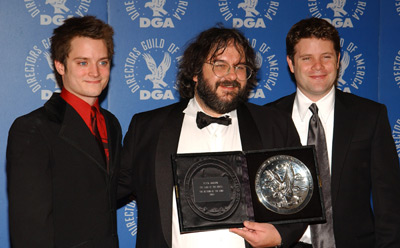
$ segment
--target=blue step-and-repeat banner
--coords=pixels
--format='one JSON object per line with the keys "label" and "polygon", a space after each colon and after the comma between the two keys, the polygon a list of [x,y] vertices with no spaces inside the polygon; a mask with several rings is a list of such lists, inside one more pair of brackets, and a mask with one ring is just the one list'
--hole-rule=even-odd
{"label": "blue step-and-repeat banner", "polygon": [[[115,31],[115,56],[108,93],[102,105],[117,116],[125,133],[133,114],[163,106],[178,101],[175,80],[177,65],[188,42],[200,32],[219,23],[227,27],[236,27],[242,30],[257,53],[258,62],[261,66],[259,84],[252,93],[250,101],[257,104],[264,104],[294,92],[295,86],[290,77],[285,54],[285,37],[291,26],[301,19],[314,16],[328,20],[338,29],[341,36],[342,58],[341,65],[343,69],[339,77],[338,88],[386,104],[388,110],[394,140],[400,157],[400,106],[398,102],[400,95],[400,0],[236,0],[103,0],[25,0],[9,1],[1,0],[0,5],[0,87],[0,240],[0,247],[9,247],[5,163],[5,157],[8,131],[14,119],[43,105],[53,92],[60,90],[56,84],[49,56],[50,37],[53,29],[70,16],[94,15],[112,25]],[[134,247],[137,229],[137,210],[135,201],[118,210],[118,229],[121,247]],[[152,73],[146,62],[153,59],[157,66],[163,63],[167,68],[163,83],[152,82],[147,76]]]}

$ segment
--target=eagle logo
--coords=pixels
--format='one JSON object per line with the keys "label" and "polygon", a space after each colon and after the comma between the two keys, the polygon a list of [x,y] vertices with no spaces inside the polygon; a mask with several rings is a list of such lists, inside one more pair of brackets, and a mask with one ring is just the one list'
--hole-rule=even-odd
{"label": "eagle logo", "polygon": [[344,17],[342,16],[347,15],[347,12],[343,9],[346,3],[346,0],[333,0],[333,2],[327,4],[327,8],[329,8],[333,10],[334,12],[334,17]]}
{"label": "eagle logo", "polygon": [[257,6],[258,2],[258,0],[246,0],[243,2],[238,4],[238,8],[242,8],[246,13],[245,16],[248,17],[254,17],[260,14],[255,8]]}
{"label": "eagle logo", "polygon": [[346,70],[349,65],[350,61],[350,56],[348,52],[346,50],[343,54],[343,56],[340,62],[340,66],[338,78],[338,82],[343,85],[347,84],[346,83],[346,82],[343,78],[344,75]]}
{"label": "eagle logo", "polygon": [[51,80],[55,84],[55,88],[58,89],[59,87],[57,83],[55,78],[53,64],[50,53],[48,53],[47,51],[43,53],[45,58],[46,58],[46,60],[51,71],[51,73],[47,74],[46,79],[47,80]]}
{"label": "eagle logo", "polygon": [[168,14],[168,12],[163,8],[166,2],[166,0],[153,0],[149,2],[146,2],[144,6],[146,9],[147,7],[151,9],[152,9],[153,13],[153,17],[161,17],[164,15]]}
{"label": "eagle logo", "polygon": [[257,51],[256,54],[255,62],[255,66],[258,68],[261,68],[263,63],[263,59],[261,53]]}
{"label": "eagle logo", "polygon": [[54,7],[54,14],[63,14],[69,11],[70,10],[69,8],[65,6],[66,0],[46,0],[45,4],[49,4]]}
{"label": "eagle logo", "polygon": [[167,86],[167,83],[164,82],[164,78],[171,64],[171,57],[169,53],[165,52],[164,53],[164,57],[160,65],[158,66],[157,66],[155,61],[151,55],[147,53],[145,53],[142,55],[146,62],[147,66],[151,73],[145,76],[145,80],[150,80],[153,84],[153,89],[162,89],[162,88]]}

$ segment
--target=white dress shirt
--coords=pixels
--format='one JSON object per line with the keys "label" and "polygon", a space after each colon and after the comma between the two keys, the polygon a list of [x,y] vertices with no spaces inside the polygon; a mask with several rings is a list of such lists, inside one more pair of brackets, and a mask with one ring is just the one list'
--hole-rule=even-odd
{"label": "white dress shirt", "polygon": [[[335,91],[335,87],[332,87],[331,91],[325,96],[316,102],[315,102],[318,108],[318,114],[324,128],[326,138],[328,154],[329,162],[330,169],[331,169],[332,149],[333,137],[334,115]],[[312,115],[312,111],[308,107],[314,102],[309,99],[297,88],[297,90],[293,106],[292,114],[292,118],[298,132],[302,145],[307,145],[307,141],[309,125],[309,121]],[[308,227],[305,233],[301,239],[301,241],[307,243],[311,243],[311,238],[310,227]]]}
{"label": "white dress shirt", "polygon": [[[232,124],[228,126],[213,123],[202,129],[198,129],[196,122],[197,111],[204,112],[193,97],[189,102],[187,108],[183,111],[185,115],[184,118],[178,146],[178,153],[210,152],[231,151],[242,151],[238,122],[236,110],[223,115],[231,116]],[[180,234],[178,217],[176,203],[175,193],[173,190],[172,229],[172,247],[175,248],[224,248],[244,248],[245,244],[244,239],[226,229],[182,234]]]}

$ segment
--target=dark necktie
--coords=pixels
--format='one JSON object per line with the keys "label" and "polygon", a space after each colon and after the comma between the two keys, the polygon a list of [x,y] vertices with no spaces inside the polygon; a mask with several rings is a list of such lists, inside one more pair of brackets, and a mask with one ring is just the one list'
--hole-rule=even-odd
{"label": "dark necktie", "polygon": [[318,115],[318,108],[314,102],[309,108],[313,114],[310,120],[309,127],[307,145],[315,145],[320,178],[322,185],[322,189],[326,214],[326,219],[327,223],[323,224],[315,224],[310,226],[311,230],[311,236],[312,244],[314,248],[334,248],[335,244],[333,228],[332,208],[331,193],[331,179],[329,165],[328,155],[325,136],[325,132],[320,119]]}
{"label": "dark necktie", "polygon": [[227,116],[219,117],[220,118],[214,117],[212,117],[204,113],[199,111],[200,112],[197,112],[196,122],[199,129],[201,129],[211,124],[211,123],[215,123],[228,126],[229,125],[231,124],[231,118]]}
{"label": "dark necktie", "polygon": [[98,129],[97,120],[97,109],[94,107],[92,107],[91,110],[91,123],[93,132],[99,147],[104,159],[107,163],[107,173],[108,171],[108,164],[105,153],[104,148],[104,147],[101,136]]}

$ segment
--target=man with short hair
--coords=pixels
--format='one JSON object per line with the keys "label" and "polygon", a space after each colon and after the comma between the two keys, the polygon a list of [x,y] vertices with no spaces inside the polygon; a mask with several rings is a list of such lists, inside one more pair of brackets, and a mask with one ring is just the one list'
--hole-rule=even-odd
{"label": "man with short hair", "polygon": [[[185,50],[179,67],[178,78],[179,91],[182,99],[178,103],[147,112],[134,115],[124,140],[119,193],[125,195],[133,191],[138,207],[138,228],[136,248],[155,248],[172,247],[177,248],[218,247],[241,248],[246,246],[244,239],[226,229],[183,234],[180,233],[176,202],[173,190],[173,177],[171,161],[171,155],[177,153],[212,152],[250,150],[296,146],[300,144],[295,128],[289,117],[275,110],[247,103],[248,94],[255,84],[257,71],[254,52],[247,40],[238,30],[216,27],[204,31]],[[259,222],[267,230],[265,234],[267,245],[272,246],[283,244],[287,247],[298,240],[306,229],[304,224],[283,225],[273,225]],[[247,240],[252,245],[257,244],[259,235]],[[217,119],[220,123],[209,122],[205,119]],[[255,223],[246,221],[245,227]]]}
{"label": "man with short hair", "polygon": [[118,171],[122,137],[120,124],[114,115],[99,106],[98,98],[109,82],[111,62],[113,54],[113,29],[107,24],[92,16],[67,18],[64,24],[55,29],[51,41],[51,53],[57,81],[62,89],[60,94],[56,93],[40,108],[15,120],[9,132],[7,151],[7,174],[8,184],[10,240],[13,247],[81,247],[114,248],[118,247],[118,241],[116,225],[116,175]]}
{"label": "man with short hair", "polygon": [[[286,38],[287,61],[290,70],[295,76],[297,88],[296,93],[282,98],[268,105],[284,111],[291,115],[301,139],[304,146],[310,141],[309,126],[312,122],[313,116],[318,116],[325,136],[327,156],[327,163],[318,164],[321,172],[325,164],[328,173],[326,178],[322,178],[322,186],[330,187],[323,198],[331,203],[326,206],[327,214],[327,222],[322,224],[312,224],[301,240],[307,243],[312,243],[313,247],[400,247],[400,175],[399,164],[385,106],[367,99],[343,92],[336,89],[341,55],[340,50],[340,39],[337,30],[325,20],[316,18],[308,18],[300,21],[292,26]],[[321,150],[321,146],[316,146],[318,156]],[[372,195],[372,206],[370,202]]]}

